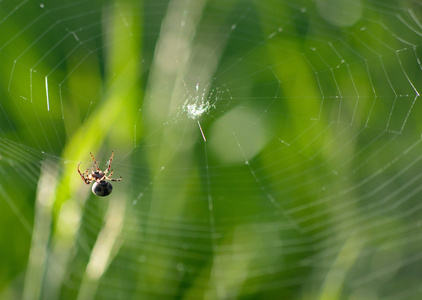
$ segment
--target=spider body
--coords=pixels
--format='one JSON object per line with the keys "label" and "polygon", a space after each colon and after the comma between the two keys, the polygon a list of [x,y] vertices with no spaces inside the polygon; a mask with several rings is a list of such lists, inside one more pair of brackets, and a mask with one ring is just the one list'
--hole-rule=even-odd
{"label": "spider body", "polygon": [[78,165],[78,172],[79,174],[86,184],[90,184],[91,182],[95,181],[92,187],[92,191],[95,195],[103,197],[109,195],[112,191],[113,187],[110,181],[121,181],[121,177],[117,179],[111,178],[112,172],[113,174],[113,169],[111,169],[111,165],[114,153],[112,152],[108,165],[107,169],[105,171],[101,171],[92,153],[90,152],[91,157],[94,162],[94,164],[91,169],[91,174],[88,168],[81,174],[80,167],[81,161]]}

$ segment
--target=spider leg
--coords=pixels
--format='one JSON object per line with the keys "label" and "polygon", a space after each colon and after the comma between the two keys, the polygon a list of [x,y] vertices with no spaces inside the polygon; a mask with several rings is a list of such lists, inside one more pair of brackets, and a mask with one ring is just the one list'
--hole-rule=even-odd
{"label": "spider leg", "polygon": [[120,181],[123,179],[120,177],[118,179],[110,178],[106,178],[110,181]]}
{"label": "spider leg", "polygon": [[91,181],[87,178],[85,177],[85,173],[89,172],[89,170],[88,169],[82,173],[80,171],[80,167],[81,161],[78,165],[78,172],[79,174],[86,184],[89,184]]}
{"label": "spider leg", "polygon": [[95,165],[97,171],[100,171],[100,169],[92,153],[90,152],[91,157],[94,162],[94,166],[92,167],[94,168]]}
{"label": "spider leg", "polygon": [[82,179],[84,179],[85,181],[85,179],[84,175],[83,175],[85,172],[82,174],[80,170],[80,167],[81,161],[78,165],[77,170]]}
{"label": "spider leg", "polygon": [[111,181],[121,181],[121,177],[117,179],[111,178],[110,178],[113,173],[113,169],[112,168],[110,172],[107,176],[104,172],[104,175],[101,180],[106,180],[104,179]]}
{"label": "spider leg", "polygon": [[89,169],[86,169],[83,174],[84,176],[84,177],[86,184],[90,184],[92,181],[92,180],[89,175],[90,173],[89,174]]}
{"label": "spider leg", "polygon": [[110,159],[108,163],[108,168],[107,168],[105,172],[104,170],[105,175],[108,171],[110,171],[112,160],[113,160],[114,152],[112,151]]}

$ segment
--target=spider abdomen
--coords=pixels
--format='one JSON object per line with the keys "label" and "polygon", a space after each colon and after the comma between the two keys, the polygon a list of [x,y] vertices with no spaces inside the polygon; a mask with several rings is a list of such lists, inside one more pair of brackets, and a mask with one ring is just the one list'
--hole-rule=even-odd
{"label": "spider abdomen", "polygon": [[92,191],[95,195],[100,196],[102,197],[107,196],[112,193],[113,188],[111,183],[107,181],[104,180],[99,182],[96,181],[92,186]]}

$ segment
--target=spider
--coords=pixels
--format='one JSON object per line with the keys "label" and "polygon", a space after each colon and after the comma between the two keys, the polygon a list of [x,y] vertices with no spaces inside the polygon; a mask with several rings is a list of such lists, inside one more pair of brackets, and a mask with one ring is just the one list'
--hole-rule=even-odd
{"label": "spider", "polygon": [[[78,165],[78,172],[79,174],[86,184],[90,184],[92,181],[96,181],[92,186],[92,191],[95,195],[103,197],[111,194],[113,188],[111,183],[108,181],[121,181],[121,177],[117,179],[111,178],[112,172],[113,174],[113,169],[110,171],[112,161],[114,153],[112,152],[108,165],[107,169],[105,171],[101,171],[92,153],[90,152],[91,157],[94,162],[94,164],[91,169],[91,174],[89,174],[89,168],[82,173],[81,174],[80,167],[81,161]],[[108,171],[110,173],[107,175]]]}

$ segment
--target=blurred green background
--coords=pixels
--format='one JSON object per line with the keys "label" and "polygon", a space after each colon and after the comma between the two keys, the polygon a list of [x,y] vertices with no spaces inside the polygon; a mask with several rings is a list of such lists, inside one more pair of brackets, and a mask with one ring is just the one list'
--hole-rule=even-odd
{"label": "blurred green background", "polygon": [[[324,0],[306,1],[271,0],[69,1],[4,1],[0,2],[0,298],[10,299],[421,299],[422,267],[420,216],[421,182],[421,63],[422,12],[419,1]],[[82,171],[92,168],[91,151],[104,171],[113,150],[113,178],[123,177],[121,182],[113,182],[113,193],[106,198],[95,197],[76,171],[80,161]]]}

